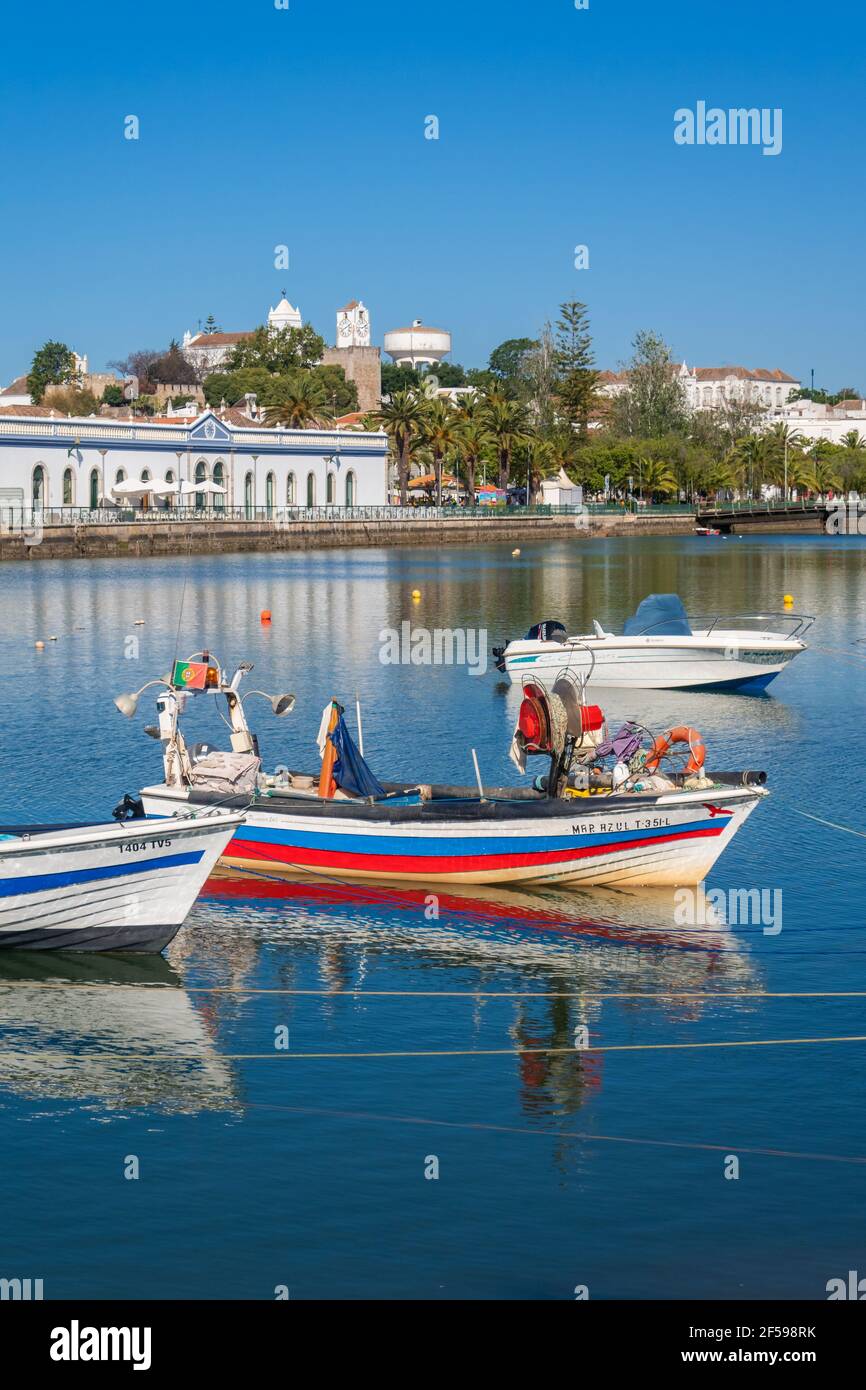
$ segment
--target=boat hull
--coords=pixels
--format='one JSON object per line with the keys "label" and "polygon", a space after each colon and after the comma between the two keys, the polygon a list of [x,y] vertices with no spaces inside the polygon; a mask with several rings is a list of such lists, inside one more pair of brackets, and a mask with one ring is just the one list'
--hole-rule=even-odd
{"label": "boat hull", "polygon": [[50,829],[5,828],[0,844],[0,948],[100,950],[159,952],[173,939],[243,817],[237,814],[200,815],[191,819],[188,808],[184,817],[153,823],[140,820],[104,825]]}
{"label": "boat hull", "polygon": [[762,690],[805,648],[803,643],[774,634],[745,634],[735,631],[714,633],[712,638],[690,637],[672,638],[656,637],[581,639],[580,644],[518,640],[509,644],[503,656],[505,670],[513,682],[532,678],[551,683],[567,671],[596,687],[609,689]]}
{"label": "boat hull", "polygon": [[[219,862],[223,868],[253,873],[416,884],[534,885],[667,887],[699,885],[765,792],[751,786],[632,799],[628,805],[625,797],[603,798],[575,798],[572,802],[534,803],[544,814],[512,810],[505,821],[486,816],[476,801],[473,815],[421,814],[414,820],[369,819],[340,803],[329,803],[326,816],[297,809],[268,811],[265,803],[252,806]],[[184,802],[185,793],[162,787],[144,789],[141,795],[147,815],[168,815]]]}

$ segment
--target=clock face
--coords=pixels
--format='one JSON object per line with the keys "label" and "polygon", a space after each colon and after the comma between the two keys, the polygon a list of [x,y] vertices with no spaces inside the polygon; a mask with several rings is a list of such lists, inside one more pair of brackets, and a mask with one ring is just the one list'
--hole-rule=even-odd
{"label": "clock face", "polygon": [[351,326],[348,319],[343,319],[339,326],[339,332],[340,336],[345,338],[351,336]]}

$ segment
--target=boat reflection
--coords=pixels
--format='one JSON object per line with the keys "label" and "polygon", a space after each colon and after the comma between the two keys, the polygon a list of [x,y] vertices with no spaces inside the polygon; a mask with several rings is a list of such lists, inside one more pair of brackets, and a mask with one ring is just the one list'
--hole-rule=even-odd
{"label": "boat reflection", "polygon": [[[702,896],[695,894],[695,918],[706,926],[677,926],[674,891],[536,890],[462,886],[435,894],[401,886],[241,877],[225,874],[208,881],[205,900],[177,941],[191,959],[217,931],[225,947],[234,935],[249,945],[251,935],[273,952],[283,989],[311,988],[311,962],[324,994],[324,1015],[342,994],[375,995],[375,981],[387,978],[390,992],[398,993],[401,974],[423,1012],[426,994],[479,994],[473,1005],[477,1023],[492,996],[507,1010],[506,1034],[499,1045],[519,1049],[513,1057],[522,1108],[529,1115],[574,1114],[602,1084],[605,1055],[579,1048],[578,1030],[585,1027],[597,1038],[611,1011],[650,1014],[649,1026],[698,1018],[707,1010],[752,1008],[755,1002],[745,991],[757,989],[755,967],[742,945]],[[242,985],[236,957],[232,973],[236,985]]]}
{"label": "boat reflection", "polygon": [[0,960],[0,1092],[48,1100],[99,1101],[111,1110],[148,1107],[185,1113],[232,1108],[236,1103],[231,1069],[221,1059],[202,1013],[194,1006],[177,972],[160,956],[108,956],[101,953],[5,952]]}

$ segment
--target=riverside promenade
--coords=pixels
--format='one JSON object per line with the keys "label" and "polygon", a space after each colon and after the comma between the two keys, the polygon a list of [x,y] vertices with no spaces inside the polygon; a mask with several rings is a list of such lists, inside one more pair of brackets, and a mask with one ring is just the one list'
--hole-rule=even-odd
{"label": "riverside promenade", "polygon": [[355,547],[379,547],[506,542],[524,544],[570,536],[587,541],[607,536],[646,536],[691,534],[696,523],[693,509],[649,509],[636,515],[621,508],[511,508],[502,510],[391,506],[347,508],[328,507],[283,509],[269,516],[262,508],[254,515],[216,510],[167,513],[158,509],[143,513],[121,508],[91,512],[71,508],[0,515],[0,560],[21,560],[134,557]]}

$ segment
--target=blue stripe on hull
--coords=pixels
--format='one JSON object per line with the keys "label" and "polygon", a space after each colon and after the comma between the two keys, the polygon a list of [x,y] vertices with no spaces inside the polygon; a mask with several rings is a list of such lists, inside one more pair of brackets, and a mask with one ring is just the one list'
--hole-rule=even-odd
{"label": "blue stripe on hull", "polygon": [[166,869],[200,863],[204,851],[191,851],[184,853],[140,861],[134,861],[48,874],[21,876],[0,880],[0,898],[40,892],[103,880],[127,877],[156,869]]}
{"label": "blue stripe on hull", "polygon": [[[247,823],[236,830],[229,852],[244,841],[361,854],[383,854],[416,857],[420,854],[434,856],[525,854],[562,850],[572,850],[583,846],[611,844],[624,840],[649,842],[660,837],[719,828],[719,818],[689,823],[677,823],[637,830],[626,825],[620,831],[580,835],[517,837],[504,835],[493,837],[456,836],[452,837],[371,835],[353,833],[308,831],[289,826],[284,829]],[[582,813],[576,808],[575,818]]]}

